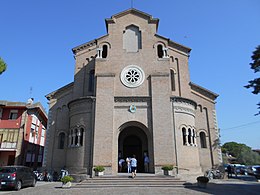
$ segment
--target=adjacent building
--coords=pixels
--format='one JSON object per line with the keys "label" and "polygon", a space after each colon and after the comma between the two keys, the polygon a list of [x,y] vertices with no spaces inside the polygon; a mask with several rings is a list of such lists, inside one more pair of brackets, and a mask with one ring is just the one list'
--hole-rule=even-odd
{"label": "adjacent building", "polygon": [[190,79],[188,63],[191,49],[162,36],[157,34],[159,20],[144,12],[134,9],[130,9],[114,15],[110,18],[105,20],[107,34],[103,36],[78,46],[72,49],[75,61],[74,81],[67,85],[50,93],[46,96],[49,101],[49,117],[48,134],[45,157],[45,164],[49,169],[58,170],[65,166],[73,174],[81,174],[92,175],[93,167],[100,165],[105,167],[105,174],[117,175],[118,171],[118,163],[121,158],[125,159],[135,154],[138,161],[138,172],[144,172],[144,156],[148,155],[150,159],[148,173],[161,174],[161,167],[168,164],[178,166],[178,174],[189,174],[200,173],[211,167],[221,165],[222,157],[219,142],[219,130],[217,124],[215,105],[217,94],[194,83]]}
{"label": "adjacent building", "polygon": [[23,165],[31,167],[35,169],[42,166],[44,148],[45,142],[47,122],[47,115],[44,110],[40,103],[33,103],[33,99],[29,99],[27,103],[20,102],[0,101],[0,166],[9,165]]}

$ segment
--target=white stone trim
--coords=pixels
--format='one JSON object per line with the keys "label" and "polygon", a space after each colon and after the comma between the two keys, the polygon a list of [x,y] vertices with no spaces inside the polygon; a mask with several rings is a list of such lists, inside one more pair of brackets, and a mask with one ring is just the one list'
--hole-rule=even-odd
{"label": "white stone trim", "polygon": [[131,88],[135,88],[140,86],[144,81],[145,77],[145,73],[144,72],[139,66],[134,65],[130,65],[126,67],[121,71],[121,73],[120,78],[122,83],[127,87]]}

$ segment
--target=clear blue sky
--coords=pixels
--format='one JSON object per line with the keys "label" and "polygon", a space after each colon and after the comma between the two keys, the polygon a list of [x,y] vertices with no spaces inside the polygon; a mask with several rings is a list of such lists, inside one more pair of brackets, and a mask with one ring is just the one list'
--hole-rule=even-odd
{"label": "clear blue sky", "polygon": [[[253,95],[250,90],[244,88],[248,81],[259,76],[250,69],[251,55],[256,46],[260,44],[260,0],[254,0],[155,0],[134,0],[134,8],[138,9],[160,19],[158,33],[163,36],[188,47],[192,48],[189,64],[190,68],[191,81],[208,89],[220,95],[217,100],[217,113],[222,143],[233,141],[246,144],[251,147],[260,149],[260,116],[253,116],[257,111],[256,103],[260,101],[259,95]],[[0,55],[8,65],[7,71],[0,76],[0,100],[18,101],[25,102],[31,96],[42,103],[48,111],[47,101],[45,95],[73,81],[74,63],[72,48],[106,34],[104,19],[131,7],[131,0],[46,0],[42,1],[28,0],[0,0]]]}

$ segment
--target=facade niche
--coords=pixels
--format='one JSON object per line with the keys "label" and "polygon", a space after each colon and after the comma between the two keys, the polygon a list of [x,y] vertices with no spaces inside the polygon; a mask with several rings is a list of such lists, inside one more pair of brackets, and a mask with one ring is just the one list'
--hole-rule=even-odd
{"label": "facade niche", "polygon": [[170,72],[171,82],[171,90],[174,91],[176,90],[175,81],[175,73],[171,68]]}
{"label": "facade niche", "polygon": [[89,92],[93,92],[94,90],[94,86],[95,72],[96,71],[92,70],[89,72],[89,83],[88,90]]}
{"label": "facade niche", "polygon": [[129,26],[125,28],[127,29],[123,32],[123,49],[125,49],[127,53],[128,52],[138,52],[140,48],[141,50],[142,48],[142,43],[141,30],[140,32],[139,27],[132,25]]}
{"label": "facade niche", "polygon": [[58,149],[64,149],[65,141],[65,133],[63,132],[59,134],[58,143]]}

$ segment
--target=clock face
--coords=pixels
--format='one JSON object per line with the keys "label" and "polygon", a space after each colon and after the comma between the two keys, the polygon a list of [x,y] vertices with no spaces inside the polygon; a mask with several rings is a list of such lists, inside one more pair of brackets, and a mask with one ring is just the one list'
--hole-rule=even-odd
{"label": "clock face", "polygon": [[135,65],[129,65],[122,70],[121,75],[121,81],[126,87],[133,88],[140,86],[143,82],[145,77],[144,71],[139,67]]}

